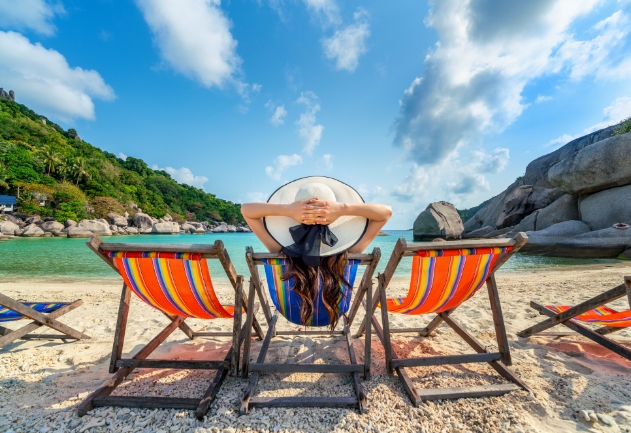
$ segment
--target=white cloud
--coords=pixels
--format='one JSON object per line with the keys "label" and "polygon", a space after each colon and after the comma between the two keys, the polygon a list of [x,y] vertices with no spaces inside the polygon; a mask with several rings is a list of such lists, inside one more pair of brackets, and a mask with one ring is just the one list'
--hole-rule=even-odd
{"label": "white cloud", "polygon": [[284,105],[281,105],[276,107],[274,113],[270,119],[270,121],[274,126],[278,126],[284,123],[284,118],[286,117],[287,113],[286,109],[285,109]]}
{"label": "white cloud", "polygon": [[320,124],[316,124],[316,113],[320,110],[320,106],[317,102],[317,96],[311,91],[302,92],[300,97],[297,100],[297,102],[305,105],[306,109],[300,116],[296,124],[299,128],[299,136],[304,145],[303,150],[307,155],[311,155],[314,149],[319,145],[324,127]]}
{"label": "white cloud", "polygon": [[239,73],[241,60],[236,52],[237,44],[230,31],[231,23],[221,9],[219,0],[135,0],[153,33],[162,58],[175,70],[197,81],[207,88],[214,86],[222,86],[227,82],[236,82],[238,88],[239,82],[233,78],[234,74]]}
{"label": "white cloud", "polygon": [[128,156],[125,154],[121,152],[119,152],[118,155],[119,158],[123,160],[126,160]]}
{"label": "white cloud", "polygon": [[292,166],[298,165],[302,163],[302,157],[296,153],[291,155],[280,155],[273,160],[274,166],[267,166],[265,169],[266,174],[275,180],[279,180],[283,172],[287,169]]}
{"label": "white cloud", "polygon": [[93,70],[85,70],[80,67],[71,68],[63,55],[52,49],[46,49],[40,43],[33,44],[25,37],[17,32],[0,32],[0,82],[5,88],[14,90],[18,101],[50,117],[69,122],[76,118],[95,119],[93,98],[111,100],[115,98],[114,89],[107,85],[99,73]]}
{"label": "white cloud", "polygon": [[322,43],[325,54],[327,58],[336,60],[336,69],[343,69],[352,72],[357,68],[360,55],[366,52],[366,41],[370,34],[370,27],[368,21],[368,13],[360,7],[354,15],[355,22],[340,30],[337,30],[333,36],[323,39]]}
{"label": "white cloud", "polygon": [[630,117],[631,117],[631,97],[627,96],[622,96],[613,101],[613,103],[603,109],[603,120],[583,130],[582,132],[574,134],[564,134],[559,137],[548,142],[542,147],[550,147],[554,149],[558,148],[579,137],[616,124]]}
{"label": "white cloud", "polygon": [[331,171],[333,168],[333,160],[334,158],[332,154],[325,154],[319,159],[318,164],[318,165],[322,171]]}
{"label": "white cloud", "polygon": [[202,189],[205,183],[209,180],[207,177],[194,175],[190,169],[186,167],[182,167],[178,169],[168,166],[164,168],[160,168],[156,165],[152,165],[152,169],[157,170],[162,170],[168,173],[175,180],[180,183],[186,184],[192,186]]}
{"label": "white cloud", "polygon": [[535,101],[535,103],[539,103],[551,100],[552,98],[551,96],[543,95],[538,95]]}
{"label": "white cloud", "polygon": [[398,118],[395,124],[395,145],[406,149],[418,165],[437,164],[444,160],[456,149],[491,132],[500,132],[520,115],[526,107],[522,100],[522,92],[529,82],[544,75],[564,73],[574,79],[579,79],[589,73],[598,78],[619,78],[631,70],[631,59],[621,50],[628,39],[629,26],[625,27],[626,15],[618,12],[594,27],[595,38],[577,43],[572,32],[572,22],[594,9],[600,0],[534,0],[526,2],[501,2],[489,0],[443,0],[434,1],[426,23],[438,33],[439,41],[425,59],[424,76],[416,79],[404,93]]}
{"label": "white cloud", "polygon": [[475,169],[485,173],[497,173],[503,170],[506,166],[510,157],[509,149],[505,148],[496,148],[491,153],[487,153],[481,150],[472,151],[472,153]]}
{"label": "white cloud", "polygon": [[44,0],[0,0],[0,28],[12,29],[21,31],[26,30],[31,30],[44,35],[49,36],[55,34],[56,28],[52,22],[56,15],[62,15],[66,12],[61,4],[51,4]]}
{"label": "white cloud", "polygon": [[254,83],[253,85],[252,83],[251,89],[253,93],[258,93],[262,89],[262,85],[260,84]]}
{"label": "white cloud", "polygon": [[266,202],[270,194],[266,194],[261,192],[250,192],[246,194],[246,195],[249,201],[256,202]]}
{"label": "white cloud", "polygon": [[318,19],[323,27],[326,27],[334,25],[339,25],[341,22],[339,8],[335,0],[303,0],[308,9],[314,17]]}

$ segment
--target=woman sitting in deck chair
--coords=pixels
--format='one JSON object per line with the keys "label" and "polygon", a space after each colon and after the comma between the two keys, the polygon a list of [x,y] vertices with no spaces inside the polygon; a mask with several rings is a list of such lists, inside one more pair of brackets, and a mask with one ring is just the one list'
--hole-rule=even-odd
{"label": "woman sitting in deck chair", "polygon": [[[391,209],[386,205],[364,203],[362,198],[353,188],[334,179],[323,177],[307,177],[288,183],[273,193],[267,203],[247,203],[242,206],[242,212],[250,227],[271,253],[255,254],[249,246],[246,255],[251,274],[250,294],[262,288],[257,266],[264,264],[269,292],[277,312],[270,321],[270,325],[256,362],[249,363],[249,341],[244,342],[244,377],[251,370],[253,374],[242,403],[241,414],[247,413],[251,406],[328,407],[355,407],[364,412],[365,398],[359,379],[359,373],[363,372],[365,378],[369,378],[370,338],[365,339],[366,349],[364,366],[358,365],[351,342],[349,328],[362,296],[367,292],[370,301],[371,278],[380,256],[379,248],[375,248],[372,254],[361,254],[379,232],[391,215]],[[274,364],[264,363],[271,338],[276,335],[322,334],[322,331],[276,331],[275,326],[279,313],[296,325],[328,327],[331,334],[345,335],[351,365],[295,364]],[[254,397],[260,374],[266,371],[318,373],[351,373],[354,382],[356,397],[300,397],[276,398]],[[359,265],[367,266],[352,308],[348,316],[354,280]],[[333,332],[341,317],[343,318],[344,331]],[[248,315],[247,327],[251,321],[252,315]]]}

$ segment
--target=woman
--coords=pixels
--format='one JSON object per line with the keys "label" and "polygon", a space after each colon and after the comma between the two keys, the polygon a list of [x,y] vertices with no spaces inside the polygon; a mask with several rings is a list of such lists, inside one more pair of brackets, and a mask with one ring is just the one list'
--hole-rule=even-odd
{"label": "woman", "polygon": [[333,178],[314,176],[296,180],[283,186],[273,193],[267,203],[246,203],[242,205],[241,212],[252,230],[271,253],[285,253],[289,260],[289,271],[284,275],[285,280],[293,279],[293,292],[298,295],[301,324],[307,324],[314,311],[314,305],[322,305],[327,313],[329,326],[334,330],[340,315],[340,300],[352,289],[343,277],[348,253],[362,253],[389,219],[392,213],[390,206],[364,202],[360,195],[351,187]]}

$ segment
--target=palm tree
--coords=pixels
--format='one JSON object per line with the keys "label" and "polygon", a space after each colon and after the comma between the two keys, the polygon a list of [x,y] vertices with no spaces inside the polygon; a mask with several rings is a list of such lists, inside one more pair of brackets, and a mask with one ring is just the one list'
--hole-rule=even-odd
{"label": "palm tree", "polygon": [[47,175],[51,176],[50,173],[55,171],[57,167],[60,162],[59,154],[50,146],[44,146],[40,151],[42,158],[42,160],[45,165],[47,169]]}
{"label": "palm tree", "polygon": [[83,178],[88,179],[90,178],[90,173],[89,175],[87,164],[84,158],[78,157],[74,159],[71,168],[70,166],[70,171],[76,179],[76,185],[77,185],[82,176]]}

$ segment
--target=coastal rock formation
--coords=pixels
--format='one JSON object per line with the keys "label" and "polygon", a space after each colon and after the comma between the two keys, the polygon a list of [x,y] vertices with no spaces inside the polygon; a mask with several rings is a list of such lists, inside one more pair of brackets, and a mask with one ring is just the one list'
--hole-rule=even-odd
{"label": "coastal rock formation", "polygon": [[6,220],[8,221],[0,221],[0,232],[4,235],[15,235],[16,230],[19,230],[20,228],[18,225],[11,221]]}
{"label": "coastal rock formation", "polygon": [[28,237],[36,237],[43,236],[45,232],[39,227],[35,224],[29,224],[22,232],[21,236]]}
{"label": "coastal rock formation", "polygon": [[108,214],[108,222],[112,225],[118,226],[121,227],[125,227],[129,224],[127,218],[114,212]]}
{"label": "coastal rock formation", "polygon": [[76,221],[72,220],[66,220],[64,224],[64,225],[66,228],[71,227],[73,227],[77,225],[78,223]]}
{"label": "coastal rock formation", "polygon": [[[491,200],[464,224],[466,238],[502,236],[500,230],[512,227],[503,237],[519,231],[528,231],[529,242],[521,251],[537,254],[572,257],[595,258],[617,257],[631,249],[631,229],[622,230],[612,226],[617,223],[631,224],[631,133],[617,135],[617,124],[572,141],[553,152],[536,159],[527,166],[525,175]],[[501,205],[502,210],[496,221],[492,221]]]}
{"label": "coastal rock formation", "polygon": [[59,232],[64,229],[64,225],[56,221],[47,221],[42,223],[39,227],[45,232],[53,233],[58,232]]}
{"label": "coastal rock formation", "polygon": [[8,94],[3,88],[0,88],[0,98],[5,99],[12,101],[15,101],[15,94],[13,90],[9,90]]}
{"label": "coastal rock formation", "polygon": [[455,207],[450,203],[442,201],[429,204],[425,210],[419,214],[414,223],[413,230],[414,240],[430,240],[439,237],[445,239],[459,239],[464,229],[461,219]]}
{"label": "coastal rock formation", "polygon": [[226,223],[224,222],[222,222],[216,227],[212,229],[212,232],[215,233],[227,233],[228,231],[228,227]]}
{"label": "coastal rock formation", "polygon": [[[611,227],[617,223],[622,223],[631,224],[631,185],[628,185],[620,187],[612,188],[592,194],[582,199],[579,205],[581,220],[588,224],[592,230],[597,230]],[[627,162],[631,167],[631,158]]]}
{"label": "coastal rock formation", "polygon": [[154,223],[150,216],[141,212],[137,212],[133,217],[133,222],[135,227],[141,232],[151,229]]}
{"label": "coastal rock formation", "polygon": [[549,169],[548,176],[549,182],[569,194],[585,194],[597,192],[606,189],[631,183],[631,133],[618,136],[614,136],[583,148],[575,153],[560,161]]}
{"label": "coastal rock formation", "polygon": [[127,234],[139,234],[138,229],[134,227],[127,227],[125,230]]}
{"label": "coastal rock formation", "polygon": [[180,232],[180,228],[178,224],[174,222],[164,222],[160,223],[152,225],[151,233],[162,234],[171,234]]}
{"label": "coastal rock formation", "polygon": [[78,225],[78,227],[85,229],[91,232],[100,236],[108,236],[112,234],[110,230],[109,225],[103,220],[81,220]]}
{"label": "coastal rock formation", "polygon": [[93,234],[91,231],[81,226],[74,226],[67,229],[67,236],[70,238],[86,238],[92,236]]}

